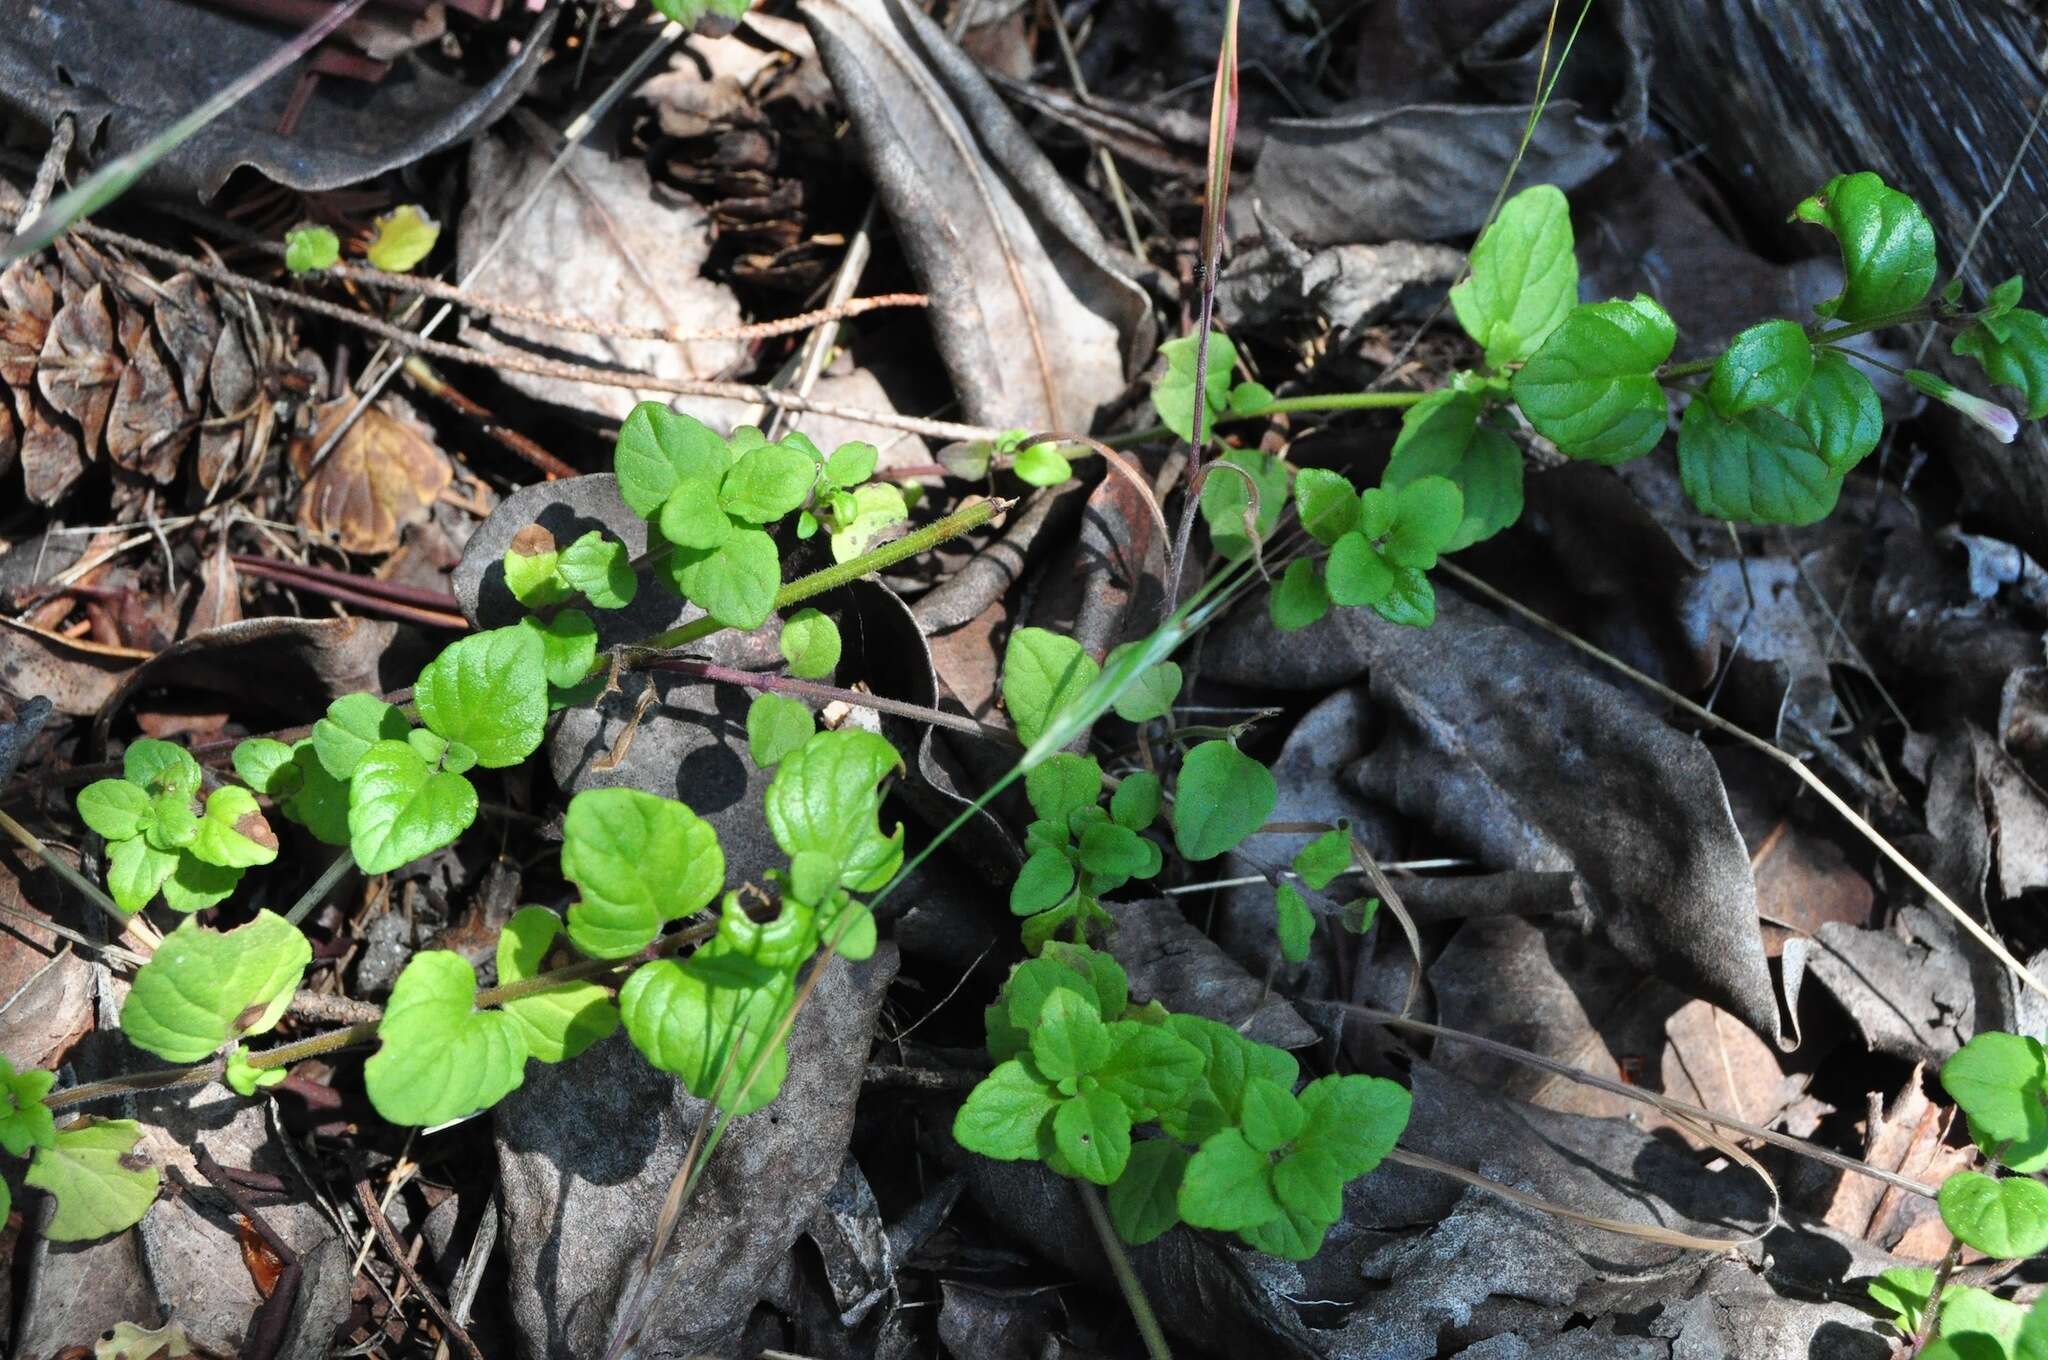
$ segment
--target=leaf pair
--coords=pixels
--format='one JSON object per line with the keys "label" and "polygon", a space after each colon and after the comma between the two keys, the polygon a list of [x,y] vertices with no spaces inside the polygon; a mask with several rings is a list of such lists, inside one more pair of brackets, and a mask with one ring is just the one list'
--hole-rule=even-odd
{"label": "leaf pair", "polygon": [[637,583],[625,545],[598,530],[588,531],[565,548],[558,548],[552,534],[540,524],[528,524],[514,535],[502,561],[506,585],[514,598],[529,609],[545,609],[579,594],[597,609],[614,610],[628,606],[637,595]]}
{"label": "leaf pair", "polygon": [[[880,454],[873,445],[859,441],[843,444],[822,461],[822,484],[814,495],[814,504],[799,513],[796,536],[808,540],[822,528],[828,533],[833,561],[846,563],[869,549],[884,530],[908,518],[909,504],[904,488],[888,482],[870,482]],[[816,454],[815,445],[793,433],[787,438]]]}
{"label": "leaf pair", "polygon": [[81,790],[75,803],[82,819],[108,842],[108,888],[117,905],[127,912],[140,911],[161,891],[168,907],[187,914],[219,903],[230,894],[247,868],[272,862],[277,856],[278,841],[250,791],[238,785],[222,785],[200,802],[201,768],[188,752],[168,742],[143,737],[125,752],[123,778],[99,780]]}
{"label": "leaf pair", "polygon": [[1061,752],[1026,772],[1026,792],[1037,818],[1026,830],[1029,855],[1010,891],[1011,912],[1030,918],[1022,929],[1026,951],[1036,954],[1059,929],[1071,926],[1077,938],[1092,927],[1109,928],[1110,919],[1098,899],[1124,886],[1132,878],[1155,878],[1164,863],[1159,847],[1141,834],[1158,816],[1162,801],[1160,780],[1149,772],[1132,773],[1121,782],[1107,812],[1099,804],[1103,780],[1095,759]]}
{"label": "leaf pair", "polygon": [[[1165,342],[1159,347],[1169,366],[1152,387],[1151,401],[1162,422],[1182,440],[1195,440],[1194,391],[1199,338],[1185,335]],[[1272,405],[1273,393],[1261,384],[1249,381],[1233,385],[1232,376],[1238,360],[1234,344],[1226,335],[1211,331],[1206,357],[1207,377],[1204,386],[1205,415],[1201,438],[1206,441],[1212,421],[1226,413],[1251,413]]]}

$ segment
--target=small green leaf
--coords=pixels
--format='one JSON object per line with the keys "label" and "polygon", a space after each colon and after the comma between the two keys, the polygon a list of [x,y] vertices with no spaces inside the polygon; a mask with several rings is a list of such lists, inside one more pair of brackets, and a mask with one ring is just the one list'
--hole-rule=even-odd
{"label": "small green leaf", "polygon": [[144,787],[153,795],[174,795],[187,799],[196,797],[201,783],[201,772],[196,760],[183,748],[169,742],[150,738],[140,738],[130,745],[124,753],[123,776],[128,782]]}
{"label": "small green leaf", "polygon": [[805,743],[815,731],[815,721],[809,709],[801,702],[778,694],[761,693],[751,701],[746,721],[750,755],[756,765],[763,769],[772,768]]}
{"label": "small green leaf", "polygon": [[222,785],[208,796],[205,811],[186,852],[204,863],[230,869],[244,869],[273,862],[278,856],[278,840],[261,812],[253,794],[238,785]]}
{"label": "small green leaf", "polygon": [[1423,476],[1400,487],[1396,494],[1397,518],[1384,543],[1384,557],[1397,568],[1426,570],[1436,565],[1439,553],[1461,532],[1464,514],[1462,496],[1455,483],[1441,476]]}
{"label": "small green leaf", "polygon": [[[1163,342],[1158,349],[1168,361],[1168,370],[1156,381],[1151,394],[1152,403],[1162,422],[1182,440],[1194,440],[1194,379],[1199,347],[1197,336],[1184,336]],[[1227,336],[1212,331],[1209,336],[1204,403],[1207,410],[1203,423],[1202,438],[1206,439],[1212,419],[1226,408],[1236,356],[1235,346]]]}
{"label": "small green leaf", "polygon": [[[1142,723],[1159,718],[1169,712],[1182,687],[1184,676],[1179,665],[1171,661],[1162,661],[1144,669],[1114,700],[1114,711],[1127,722]],[[1113,669],[1126,653],[1137,650],[1143,643],[1124,643],[1113,649],[1106,659],[1106,665]]]}
{"label": "small green leaf", "polygon": [[1519,519],[1524,505],[1524,459],[1511,437],[1483,419],[1476,395],[1445,389],[1407,411],[1383,480],[1386,486],[1397,489],[1430,475],[1450,480],[1461,492],[1463,521],[1444,543],[1440,551],[1453,552],[1493,536]]}
{"label": "small green leaf", "polygon": [[1359,514],[1358,492],[1347,479],[1338,473],[1320,468],[1303,468],[1295,475],[1294,492],[1302,527],[1318,542],[1328,546],[1357,526]]}
{"label": "small green leaf", "polygon": [[1865,1285],[1869,1296],[1890,1314],[1893,1325],[1902,1335],[1911,1336],[1918,1334],[1936,1274],[1932,1269],[1892,1267],[1882,1271]]}
{"label": "small green leaf", "polygon": [[596,662],[597,632],[593,621],[583,611],[571,608],[561,610],[544,623],[538,616],[529,615],[521,619],[518,626],[533,632],[541,644],[545,677],[549,684],[565,688],[578,684],[588,676]]}
{"label": "small green leaf", "polygon": [[733,460],[726,441],[697,419],[669,410],[663,403],[649,401],[638,404],[621,427],[613,455],[622,500],[642,519],[653,518],[682,482],[704,480],[715,489]]}
{"label": "small green leaf", "polygon": [[1211,859],[1235,847],[1259,828],[1274,808],[1278,791],[1272,775],[1264,766],[1224,740],[1208,740],[1192,749],[1183,762],[1172,817],[1176,845],[1184,859],[1196,862]]}
{"label": "small green leaf", "polygon": [[501,768],[520,763],[539,747],[547,718],[546,651],[534,630],[515,626],[475,633],[448,646],[418,675],[413,698],[425,724],[440,737],[469,747],[484,768]]}
{"label": "small green leaf", "polygon": [[803,452],[784,443],[762,445],[743,454],[725,474],[720,487],[720,501],[728,514],[753,524],[769,524],[801,506],[809,496],[818,474],[817,461]]}
{"label": "small green leaf", "polygon": [[563,580],[596,608],[604,610],[621,609],[632,603],[637,593],[637,580],[625,545],[598,530],[590,530],[561,552],[558,570]]}
{"label": "small green leaf", "polygon": [[180,857],[177,851],[162,851],[151,846],[140,836],[110,844],[108,850],[107,888],[121,910],[132,914],[143,909],[164,885],[177,866]]}
{"label": "small green leaf", "polygon": [[522,1083],[527,1051],[520,1024],[506,1013],[475,1010],[476,979],[473,968],[461,955],[441,949],[417,953],[400,973],[378,1028],[379,1048],[364,1065],[365,1087],[376,1111],[392,1124],[438,1126],[488,1108]]}
{"label": "small green leaf", "polygon": [[737,1116],[759,1109],[774,1099],[788,1070],[787,1044],[772,1042],[777,1019],[790,994],[787,976],[737,955],[719,941],[682,963],[662,958],[639,968],[620,991],[619,1009],[630,1039],[654,1067],[678,1076],[693,1095],[712,1100]]}
{"label": "small green leaf", "polygon": [[392,740],[403,741],[410,727],[401,711],[370,693],[358,692],[342,696],[329,705],[326,716],[314,723],[310,738],[321,765],[337,781],[349,780],[363,755],[378,741]]}
{"label": "small green leaf", "polygon": [[[573,1058],[617,1029],[621,1019],[606,987],[588,980],[567,982],[503,1002],[499,1008],[517,1023],[529,1055],[549,1064]],[[542,974],[548,954],[563,927],[560,917],[544,908],[529,905],[516,912],[500,933],[496,950],[499,985],[518,983]]]}
{"label": "small green leaf", "polygon": [[1722,417],[1732,420],[1746,412],[1765,406],[1782,407],[1798,395],[1813,374],[1815,359],[1813,348],[1803,328],[1789,320],[1771,320],[1752,326],[1736,335],[1725,352],[1715,362],[1705,395]]}
{"label": "small green leaf", "polygon": [[332,267],[339,259],[339,238],[331,228],[317,225],[303,225],[287,230],[285,237],[285,262],[288,270],[295,275],[319,271]]}
{"label": "small green leaf", "polygon": [[956,1115],[953,1127],[954,1140],[964,1149],[1001,1162],[1039,1159],[1049,1131],[1047,1126],[1061,1102],[1058,1092],[1020,1058],[1002,1062],[975,1087]]}
{"label": "small green leaf", "polygon": [[1307,1122],[1307,1113],[1292,1092],[1278,1083],[1262,1078],[1253,1078],[1246,1083],[1242,1095],[1239,1124],[1246,1141],[1261,1152],[1272,1153],[1291,1143],[1303,1130]]}
{"label": "small green leaf", "polygon": [[1655,376],[1657,368],[1669,358],[1676,336],[1675,326],[1660,305],[1640,294],[1631,301],[1615,300],[1575,307],[1513,378],[1512,394],[1533,426],[1569,457],[1611,464],[1627,461],[1650,451],[1662,436],[1668,419],[1668,401]]}
{"label": "small green leaf", "polygon": [[189,847],[199,835],[200,819],[193,809],[191,799],[183,793],[170,792],[159,795],[150,801],[148,815],[140,824],[143,837],[156,849],[168,851]]}
{"label": "small green leaf", "polygon": [[1398,567],[1393,569],[1393,585],[1386,597],[1374,603],[1373,607],[1384,619],[1401,626],[1427,628],[1433,624],[1435,617],[1435,593],[1425,573],[1411,568]]}
{"label": "small green leaf", "polygon": [[1314,918],[1301,894],[1290,885],[1282,884],[1276,891],[1276,929],[1283,956],[1289,963],[1301,963],[1307,958],[1314,929]]}
{"label": "small green leaf", "polygon": [[839,517],[831,535],[831,552],[835,562],[844,563],[868,551],[885,529],[908,519],[909,511],[903,491],[896,486],[882,483],[872,483],[856,488],[849,496],[851,503]]}
{"label": "small green leaf", "polygon": [[1287,466],[1279,457],[1248,450],[1232,450],[1210,467],[1203,484],[1199,505],[1217,553],[1232,561],[1250,555],[1255,544],[1247,532],[1247,516],[1251,510],[1254,487],[1258,498],[1257,512],[1251,523],[1260,544],[1270,538],[1284,510],[1289,488]]}
{"label": "small green leaf", "polygon": [[1183,1109],[1202,1076],[1202,1052],[1162,1027],[1121,1019],[1108,1025],[1110,1051],[1091,1073],[1098,1084],[1121,1100],[1135,1120],[1158,1118],[1163,1111]]}
{"label": "small green leaf", "polygon": [[585,789],[571,799],[563,827],[562,874],[580,888],[581,900],[568,909],[568,934],[579,951],[596,958],[627,958],[651,944],[665,922],[680,919],[708,905],[724,886],[725,862],[715,831],[683,803],[630,788]]}
{"label": "small green leaf", "polygon": [[1412,1101],[1408,1092],[1397,1084],[1377,1077],[1325,1077],[1305,1087],[1298,1098],[1307,1119],[1295,1139],[1293,1151],[1275,1168],[1274,1187],[1282,1203],[1293,1211],[1321,1224],[1335,1222],[1342,1212],[1342,1192],[1346,1183],[1373,1170],[1392,1148],[1407,1124]]}
{"label": "small green leaf", "polygon": [[1090,825],[1081,833],[1079,845],[1080,862],[1092,874],[1120,879],[1144,875],[1151,864],[1152,845],[1133,831],[1110,820]]}
{"label": "small green leaf", "polygon": [[1107,1090],[1082,1088],[1073,1098],[1063,1101],[1053,1116],[1054,1143],[1070,1167],[1081,1177],[1098,1185],[1111,1185],[1123,1174],[1131,1152],[1131,1116],[1121,1101]]}
{"label": "small green leaf", "polygon": [[531,609],[545,608],[567,598],[572,590],[559,571],[560,555],[553,535],[541,525],[529,523],[515,533],[501,560],[506,587],[519,603]]}
{"label": "small green leaf", "polygon": [[2013,1360],[2048,1360],[2048,1301],[2037,1299],[2024,1318],[2014,1340]]}
{"label": "small green leaf", "polygon": [[1274,626],[1281,631],[1295,631],[1309,626],[1321,619],[1327,611],[1331,602],[1324,582],[1308,559],[1295,559],[1289,563],[1281,579],[1273,588],[1269,596],[1269,616]]}
{"label": "small green leaf", "polygon": [[2006,337],[2002,330],[1995,327],[1995,323],[1999,322],[2015,308],[2021,299],[2024,289],[2024,274],[2015,274],[1995,286],[1987,296],[1984,304],[1978,313],[1978,321],[1994,326],[1994,332],[2001,341]]}
{"label": "small green leaf", "polygon": [[839,631],[832,619],[813,608],[804,608],[784,621],[777,644],[792,674],[801,678],[820,678],[830,674],[840,661],[842,645]]}
{"label": "small green leaf", "polygon": [[57,1081],[55,1072],[37,1069],[16,1073],[10,1061],[0,1055],[0,1148],[13,1157],[27,1156],[32,1148],[54,1148],[56,1136],[53,1112],[42,1102]]}
{"label": "small green leaf", "polygon": [[825,475],[828,482],[841,489],[851,489],[873,476],[878,462],[879,452],[875,446],[869,443],[854,441],[839,445],[825,463]]}
{"label": "small green leaf", "polygon": [[1485,348],[1487,364],[1494,370],[1526,359],[1561,322],[1577,300],[1578,274],[1568,205],[1563,193],[1553,185],[1536,185],[1512,196],[1475,244],[1470,255],[1470,277],[1449,292],[1453,309],[1466,333]]}
{"label": "small green leaf", "polygon": [[1919,1352],[1917,1360],[2025,1360],[2024,1352],[2015,1351],[2028,1311],[1985,1290],[1955,1283],[1940,1295],[1938,1336]]}
{"label": "small green leaf", "polygon": [[1067,828],[1074,813],[1097,806],[1103,782],[1100,766],[1093,757],[1058,752],[1026,773],[1026,794],[1033,810],[1039,818]]}
{"label": "small green leaf", "polygon": [[245,1098],[254,1098],[259,1090],[275,1086],[283,1082],[289,1074],[285,1066],[258,1068],[253,1065],[247,1046],[237,1045],[229,1053],[222,1079],[233,1091]]}
{"label": "small green leaf", "polygon": [[163,944],[136,975],[120,1016],[121,1029],[131,1042],[173,1063],[195,1063],[210,1056],[228,1042],[269,1031],[279,1021],[311,958],[311,946],[297,928],[266,909],[251,922],[224,933],[201,927],[189,919],[165,937]]}
{"label": "small green leaf", "polygon": [[1226,405],[1232,415],[1253,415],[1264,412],[1274,404],[1276,399],[1274,393],[1264,385],[1254,381],[1246,381],[1234,385],[1229,392]]}
{"label": "small green leaf", "polygon": [[1842,294],[1815,307],[1818,314],[1846,323],[1867,321],[1917,306],[1932,287],[1936,266],[1933,229],[1919,206],[1908,195],[1888,187],[1876,173],[1866,171],[1834,177],[1820,192],[1797,205],[1793,217],[1829,229],[1840,245],[1846,280]]}
{"label": "small green leaf", "polygon": [[1206,1138],[1185,1169],[1178,1195],[1179,1216],[1192,1226],[1229,1231],[1253,1227],[1277,1217],[1282,1209],[1271,1188],[1271,1163],[1268,1154],[1255,1148],[1237,1128],[1227,1128]]}
{"label": "small green leaf", "polygon": [[388,872],[452,843],[475,820],[478,804],[476,792],[467,779],[458,774],[432,771],[406,741],[385,740],[372,745],[358,763],[350,783],[348,823],[351,847],[359,868],[371,874]]}
{"label": "small green leaf", "polygon": [[154,820],[151,795],[143,787],[123,779],[102,779],[87,785],[76,797],[76,809],[88,827],[109,841],[124,841],[141,835],[145,823]]}
{"label": "small green leaf", "polygon": [[1314,891],[1321,892],[1337,877],[1352,866],[1352,848],[1349,832],[1340,827],[1323,833],[1296,853],[1290,866]]}
{"label": "small green leaf", "polygon": [[294,761],[294,747],[280,741],[259,737],[246,739],[237,744],[232,755],[234,769],[240,778],[258,792],[281,801],[299,792],[302,786],[300,771]]}
{"label": "small green leaf", "polygon": [[2033,310],[2016,307],[1999,319],[2004,335],[1995,334],[1990,323],[1981,322],[1957,334],[1951,345],[1953,354],[1975,359],[1990,381],[2021,394],[2026,418],[2034,421],[2048,415],[2048,318]]}
{"label": "small green leaf", "polygon": [[214,865],[201,860],[182,850],[177,857],[177,864],[162,885],[165,904],[174,911],[187,914],[209,908],[223,901],[233,893],[245,871],[241,868]]}
{"label": "small green leaf", "polygon": [[374,219],[374,234],[368,245],[366,255],[370,266],[387,272],[408,272],[419,264],[433,249],[439,238],[440,228],[418,205],[404,204]]}
{"label": "small green leaf", "polygon": [[1143,1245],[1156,1239],[1179,1222],[1178,1193],[1190,1154],[1168,1139],[1153,1139],[1133,1145],[1124,1172],[1108,1190],[1107,1205],[1113,1226],[1124,1241],[1132,1245]]}
{"label": "small green leaf", "polygon": [[882,781],[903,766],[894,748],[881,736],[853,729],[818,733],[779,764],[763,805],[775,842],[791,857],[810,850],[830,857],[839,865],[839,885],[851,892],[870,892],[884,885],[902,862],[903,827],[885,835],[878,826]]}
{"label": "small green leaf", "polygon": [[1708,402],[1695,401],[1688,407],[1682,420],[1677,454],[1682,484],[1695,505],[1705,514],[1738,522],[1798,525],[1813,524],[1834,509],[1842,481],[1815,447],[1804,429],[1775,410],[1759,407],[1730,422],[1716,415]]}
{"label": "small green leaf", "polygon": [[94,1119],[56,1133],[54,1146],[38,1148],[24,1179],[27,1184],[55,1196],[58,1208],[43,1230],[43,1236],[54,1242],[88,1241],[121,1232],[139,1222],[153,1204],[159,1187],[159,1170],[135,1152],[143,1131],[137,1121]]}
{"label": "small green leaf", "polygon": [[1056,906],[1067,899],[1075,888],[1076,870],[1065,853],[1049,848],[1036,851],[1027,858],[1011,888],[1009,903],[1012,913],[1021,916],[1032,915]]}
{"label": "small green leaf", "polygon": [[1030,745],[1042,735],[1058,712],[1079,697],[1098,677],[1101,669],[1074,640],[1033,626],[1014,630],[1006,647],[1002,676],[1004,703],[1021,740]]}
{"label": "small green leaf", "polygon": [[1157,819],[1163,799],[1162,786],[1158,776],[1148,771],[1139,771],[1126,776],[1111,798],[1111,816],[1117,823],[1134,831],[1144,831]]}
{"label": "small green leaf", "polygon": [[1094,1072],[1110,1055],[1110,1034],[1093,1001],[1075,991],[1061,990],[1048,997],[1040,1013],[1039,1021],[1030,1038],[1031,1058],[1041,1074],[1055,1082],[1072,1081]]}
{"label": "small green leaf", "polygon": [[1812,377],[1791,404],[1783,409],[1793,422],[1799,426],[1835,475],[1844,474],[1875,449],[1882,432],[1882,407],[1869,380],[1838,354],[1821,354],[1816,361]]}
{"label": "small green leaf", "polygon": [[1345,534],[1333,547],[1326,564],[1326,584],[1329,598],[1335,603],[1350,607],[1375,605],[1385,598],[1395,586],[1394,568],[1371,544],[1361,531]]}
{"label": "small green leaf", "polygon": [[1975,1172],[1960,1172],[1950,1176],[1940,1187],[1937,1200],[1943,1222],[1952,1234],[1968,1246],[1999,1259],[2020,1259],[2048,1250],[2048,1186],[2024,1177],[1995,1178]]}
{"label": "small green leaf", "polygon": [[1969,1119],[1972,1135],[1981,1142],[2037,1144],[2048,1134],[2048,1055],[2040,1042],[2030,1037],[1994,1031],[1976,1035],[1944,1063],[1940,1070],[1941,1085]]}
{"label": "small green leaf", "polygon": [[716,549],[703,551],[678,548],[665,565],[682,595],[705,610],[721,625],[747,630],[759,627],[772,612],[781,581],[779,557],[773,539],[763,530],[736,526]]}
{"label": "small green leaf", "polygon": [[348,825],[350,785],[333,777],[320,760],[311,739],[299,741],[293,748],[293,766],[298,775],[299,790],[280,805],[286,816],[306,827],[321,842],[333,846],[350,845]]}
{"label": "small green leaf", "polygon": [[1031,486],[1055,486],[1072,477],[1071,463],[1053,442],[1041,442],[1022,449],[1015,456],[1012,469],[1020,479]]}
{"label": "small green leaf", "polygon": [[722,545],[735,529],[736,522],[719,503],[716,483],[708,478],[682,481],[661,508],[656,526],[666,540],[677,547],[710,552]]}

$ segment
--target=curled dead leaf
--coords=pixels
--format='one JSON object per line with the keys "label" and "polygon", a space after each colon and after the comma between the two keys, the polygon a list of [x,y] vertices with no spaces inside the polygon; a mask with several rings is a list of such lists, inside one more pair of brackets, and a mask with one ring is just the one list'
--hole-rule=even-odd
{"label": "curled dead leaf", "polygon": [[309,461],[355,404],[351,397],[320,407],[311,434],[292,445],[293,467],[306,479],[296,519],[305,530],[326,537],[350,553],[381,554],[395,550],[404,526],[419,521],[453,479],[453,467],[426,430],[406,413],[395,413],[383,402],[364,410],[317,469]]}

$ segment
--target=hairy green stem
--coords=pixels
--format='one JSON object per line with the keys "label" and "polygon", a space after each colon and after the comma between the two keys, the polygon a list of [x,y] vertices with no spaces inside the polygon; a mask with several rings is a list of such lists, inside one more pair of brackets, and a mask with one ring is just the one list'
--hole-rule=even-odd
{"label": "hairy green stem", "polygon": [[[926,551],[950,539],[978,528],[1009,508],[1010,501],[993,499],[974,503],[924,527],[875,548],[844,563],[838,563],[785,584],[775,597],[774,608],[779,610],[840,587]],[[681,647],[723,631],[728,627],[707,615],[635,645],[630,651],[664,651]],[[602,671],[609,662],[600,656],[591,673]]]}
{"label": "hairy green stem", "polygon": [[1099,1191],[1092,1183],[1077,1181],[1076,1186],[1094,1230],[1145,1345],[1150,1360],[1171,1360],[1171,1352],[1164,1334],[1128,1256],[1109,1219]]}
{"label": "hairy green stem", "polygon": [[321,903],[354,865],[354,859],[350,850],[343,848],[336,855],[333,861],[314,883],[302,895],[285,916],[285,920],[295,927]]}

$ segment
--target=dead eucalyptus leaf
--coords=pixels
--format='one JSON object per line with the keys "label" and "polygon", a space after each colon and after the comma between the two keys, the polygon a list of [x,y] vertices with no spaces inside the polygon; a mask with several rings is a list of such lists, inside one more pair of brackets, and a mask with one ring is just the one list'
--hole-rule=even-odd
{"label": "dead eucalyptus leaf", "polygon": [[[422,425],[381,403],[365,409],[319,467],[313,470],[302,491],[297,516],[302,528],[331,540],[351,553],[380,554],[396,550],[402,528],[421,519],[453,478],[453,468]],[[312,433],[292,446],[294,467],[305,477],[310,458],[354,406],[353,398],[341,398],[320,408]]]}

